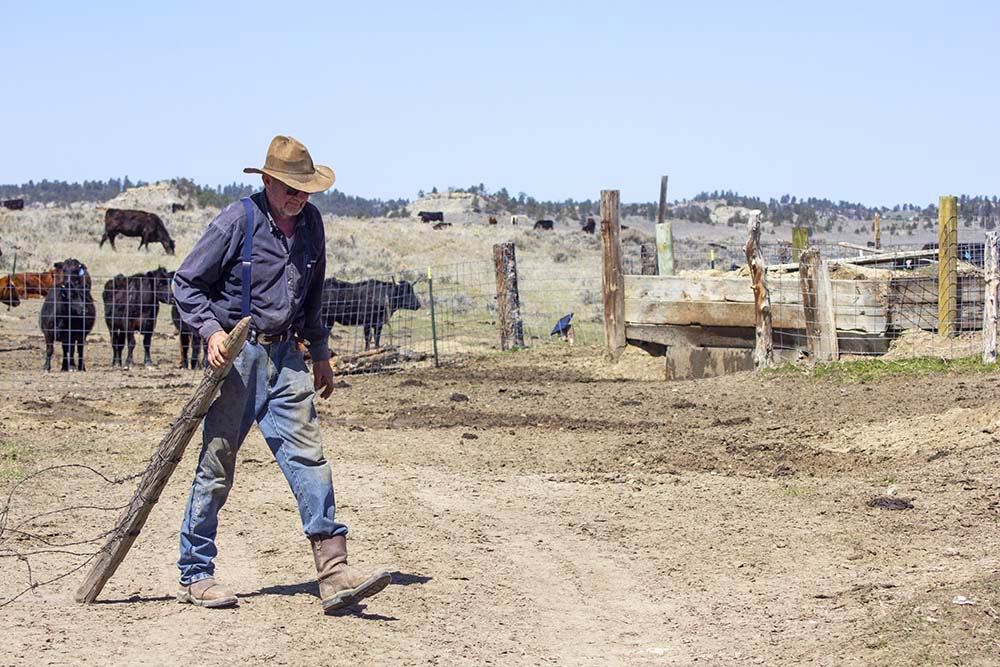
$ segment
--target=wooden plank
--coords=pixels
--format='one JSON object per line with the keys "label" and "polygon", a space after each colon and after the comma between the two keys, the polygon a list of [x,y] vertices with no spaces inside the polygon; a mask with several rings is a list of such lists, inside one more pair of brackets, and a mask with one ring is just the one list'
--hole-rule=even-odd
{"label": "wooden plank", "polygon": [[938,281],[938,324],[937,328],[939,335],[946,336],[954,334],[957,317],[957,282],[956,278],[957,264],[957,196],[940,196],[939,201]]}
{"label": "wooden plank", "polygon": [[222,368],[208,367],[200,384],[186,404],[155,451],[139,483],[131,501],[120,517],[107,543],[98,553],[94,565],[75,596],[76,602],[93,603],[125,557],[144,525],[150,513],[180,460],[193,434],[198,428],[204,415],[248,337],[251,319],[247,317],[240,321],[228,336],[224,344],[228,359]]}
{"label": "wooden plank", "polygon": [[620,205],[619,190],[602,190],[601,195],[601,220],[603,295],[606,353],[609,360],[616,363],[626,346],[625,329],[624,274],[622,266],[620,239]]}
{"label": "wooden plank", "polygon": [[983,334],[983,347],[982,360],[984,364],[996,364],[998,353],[998,285],[1000,285],[1000,246],[997,232],[988,232],[986,236],[984,251],[984,301],[982,330]]}
{"label": "wooden plank", "polygon": [[[753,302],[753,293],[749,277],[657,276],[644,276],[628,275],[624,281],[624,291],[626,302],[631,299],[646,299],[668,301],[688,301]],[[888,288],[887,281],[867,280],[830,280],[831,292],[835,304],[850,304],[853,308],[860,304],[872,309],[883,306]],[[773,302],[789,304],[801,304],[801,292],[797,276],[769,276],[768,284]]]}

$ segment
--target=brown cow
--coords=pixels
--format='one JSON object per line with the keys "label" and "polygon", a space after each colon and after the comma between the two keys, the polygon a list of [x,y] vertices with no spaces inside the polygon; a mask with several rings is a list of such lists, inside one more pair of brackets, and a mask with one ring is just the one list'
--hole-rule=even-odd
{"label": "brown cow", "polygon": [[169,235],[163,222],[156,214],[145,211],[109,208],[105,215],[105,232],[99,244],[102,248],[105,241],[110,241],[112,248],[115,249],[115,237],[120,234],[126,236],[136,236],[141,237],[139,248],[146,246],[147,250],[149,242],[161,242],[167,254],[174,255],[175,244]]}
{"label": "brown cow", "polygon": [[[22,298],[30,299],[35,298],[44,298],[53,286],[62,269],[63,262],[56,262],[53,269],[43,272],[21,272],[0,276],[0,302],[11,307],[19,305]],[[88,289],[91,287],[91,279],[89,273],[85,273],[84,280]]]}

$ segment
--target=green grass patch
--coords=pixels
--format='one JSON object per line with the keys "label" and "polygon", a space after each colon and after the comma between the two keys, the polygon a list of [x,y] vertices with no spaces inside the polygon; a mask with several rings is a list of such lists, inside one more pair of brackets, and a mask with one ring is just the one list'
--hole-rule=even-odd
{"label": "green grass patch", "polygon": [[808,373],[819,379],[827,379],[847,383],[863,383],[875,381],[887,376],[956,373],[964,374],[997,372],[998,366],[983,364],[979,355],[950,359],[927,357],[917,357],[908,359],[887,361],[877,358],[852,361],[818,364],[810,369],[804,369],[793,364],[785,364],[773,370],[774,373]]}
{"label": "green grass patch", "polygon": [[0,481],[11,481],[22,478],[27,475],[27,470],[26,466],[28,462],[29,449],[24,446],[8,442],[0,441]]}

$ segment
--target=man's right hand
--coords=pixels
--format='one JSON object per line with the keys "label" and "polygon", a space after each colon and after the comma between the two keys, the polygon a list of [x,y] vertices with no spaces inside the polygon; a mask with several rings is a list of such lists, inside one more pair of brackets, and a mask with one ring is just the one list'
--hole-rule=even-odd
{"label": "man's right hand", "polygon": [[207,347],[207,356],[209,364],[215,368],[219,368],[225,365],[227,358],[224,344],[229,335],[224,331],[218,331],[209,336]]}

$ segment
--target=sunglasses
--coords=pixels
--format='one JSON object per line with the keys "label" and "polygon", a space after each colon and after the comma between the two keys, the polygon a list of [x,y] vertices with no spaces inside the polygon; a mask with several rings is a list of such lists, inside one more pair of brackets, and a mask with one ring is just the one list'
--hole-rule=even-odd
{"label": "sunglasses", "polygon": [[304,194],[308,194],[301,190],[296,189],[289,186],[285,185],[285,194],[290,197],[298,196]]}

